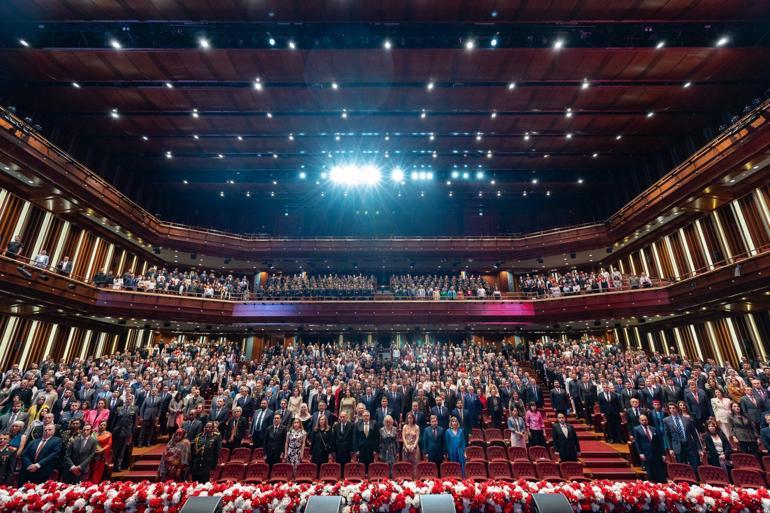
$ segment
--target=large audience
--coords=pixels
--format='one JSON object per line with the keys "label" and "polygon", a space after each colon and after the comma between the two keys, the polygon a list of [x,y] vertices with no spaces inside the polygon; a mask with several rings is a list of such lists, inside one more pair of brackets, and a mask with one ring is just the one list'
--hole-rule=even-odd
{"label": "large audience", "polygon": [[537,273],[526,274],[519,277],[520,290],[527,296],[547,296],[554,297],[574,295],[589,292],[606,292],[614,290],[648,288],[652,287],[653,283],[650,277],[645,274],[624,276],[616,269],[607,270],[602,267],[598,272],[578,270],[573,270],[565,272]]}
{"label": "large audience", "polygon": [[349,275],[330,274],[317,276],[304,274],[292,274],[288,275],[273,275],[269,277],[266,283],[256,291],[257,297],[278,298],[303,298],[326,297],[352,298],[373,296],[376,290],[377,282],[374,276],[366,276],[361,274]]}
{"label": "large audience", "polygon": [[479,276],[469,275],[408,275],[395,275],[390,277],[390,289],[396,298],[409,298],[441,300],[446,299],[485,298],[501,298],[501,293],[498,287],[492,285]]}
{"label": "large audience", "polygon": [[[132,352],[60,363],[47,359],[24,370],[15,365],[5,371],[0,389],[0,457],[0,484],[40,482],[54,476],[68,482],[104,479],[112,462],[115,472],[127,467],[129,447],[150,445],[168,439],[158,477],[165,479],[208,481],[222,447],[233,449],[246,445],[262,449],[269,465],[284,461],[295,466],[306,457],[315,463],[360,461],[366,465],[378,459],[392,465],[397,461],[465,462],[465,446],[475,427],[508,428],[509,444],[519,446],[545,445],[549,437],[563,462],[578,459],[581,447],[568,419],[594,422],[597,404],[608,440],[615,442],[631,440],[652,481],[666,480],[665,457],[698,467],[704,454],[710,463],[728,468],[733,447],[754,455],[770,444],[770,364],[743,360],[740,367],[628,350],[587,337],[565,343],[552,341],[502,346],[434,342],[405,344],[389,359],[371,344],[304,344],[268,348],[260,359],[248,362],[234,343],[182,344],[175,340]],[[559,420],[548,427],[543,408],[548,393]]]}

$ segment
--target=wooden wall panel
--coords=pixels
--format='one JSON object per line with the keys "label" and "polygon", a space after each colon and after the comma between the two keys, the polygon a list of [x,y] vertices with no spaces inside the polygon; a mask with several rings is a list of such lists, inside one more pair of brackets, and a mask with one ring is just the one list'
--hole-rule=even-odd
{"label": "wooden wall panel", "polygon": [[[10,194],[3,190],[3,194],[4,200],[0,208],[3,208],[0,212],[0,242],[3,250],[9,242],[14,236],[22,234],[16,232],[16,228],[24,206],[26,202],[17,197]],[[21,254],[27,254],[23,252]]]}
{"label": "wooden wall panel", "polygon": [[764,215],[763,208],[757,195],[753,194],[742,198],[737,202],[741,209],[748,230],[754,244],[758,248],[770,244],[770,227]]}

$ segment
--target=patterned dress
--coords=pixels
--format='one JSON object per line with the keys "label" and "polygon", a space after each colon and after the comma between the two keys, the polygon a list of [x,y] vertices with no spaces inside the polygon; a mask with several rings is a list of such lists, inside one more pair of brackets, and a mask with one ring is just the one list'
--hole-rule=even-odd
{"label": "patterned dress", "polygon": [[295,469],[301,461],[303,455],[302,453],[304,445],[304,441],[306,434],[303,430],[290,429],[287,435],[287,452],[286,456],[287,462],[291,464]]}
{"label": "patterned dress", "polygon": [[393,427],[389,430],[385,427],[380,429],[380,433],[379,456],[382,461],[388,463],[392,471],[393,464],[397,461],[398,455],[398,444],[397,442],[398,432],[397,428]]}

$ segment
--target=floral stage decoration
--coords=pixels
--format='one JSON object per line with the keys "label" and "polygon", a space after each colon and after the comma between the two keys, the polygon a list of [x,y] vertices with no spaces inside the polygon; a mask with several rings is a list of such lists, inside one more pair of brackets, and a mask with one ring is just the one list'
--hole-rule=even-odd
{"label": "floral stage decoration", "polygon": [[515,482],[489,481],[426,480],[401,482],[387,481],[320,483],[294,483],[249,485],[238,483],[197,484],[193,483],[106,482],[70,485],[56,482],[13,488],[0,488],[0,513],[53,513],[178,513],[189,496],[218,495],[223,496],[223,513],[302,513],[309,497],[316,495],[338,495],[343,497],[343,513],[420,513],[419,495],[449,493],[454,497],[457,513],[530,513],[532,493],[563,493],[578,513],[684,512],[770,513],[770,494],[766,488],[754,489],[701,485],[603,481],[556,483],[519,481]]}

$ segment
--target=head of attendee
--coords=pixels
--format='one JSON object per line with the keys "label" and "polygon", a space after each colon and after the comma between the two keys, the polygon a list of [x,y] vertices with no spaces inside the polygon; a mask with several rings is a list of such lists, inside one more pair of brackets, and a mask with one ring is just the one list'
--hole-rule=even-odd
{"label": "head of attendee", "polygon": [[456,417],[452,416],[450,420],[449,426],[452,431],[457,432],[460,428],[458,419]]}
{"label": "head of attendee", "polygon": [[329,427],[328,420],[326,416],[320,416],[317,424],[316,429],[320,431],[325,431],[329,429]]}
{"label": "head of attendee", "polygon": [[565,426],[566,424],[566,416],[563,412],[559,412],[557,415],[557,421],[560,425]]}
{"label": "head of attendee", "polygon": [[300,419],[296,416],[292,421],[291,429],[294,431],[303,431],[302,423]]}

